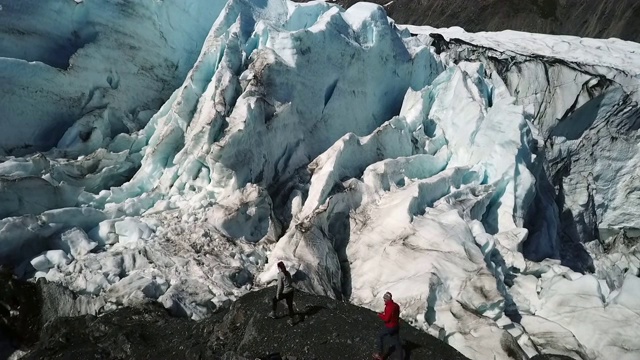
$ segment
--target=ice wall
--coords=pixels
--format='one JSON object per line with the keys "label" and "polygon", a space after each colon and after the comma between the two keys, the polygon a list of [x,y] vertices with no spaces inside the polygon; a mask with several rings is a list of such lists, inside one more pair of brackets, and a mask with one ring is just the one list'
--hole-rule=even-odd
{"label": "ice wall", "polygon": [[[515,32],[469,34],[459,29],[409,28],[423,41],[431,43],[456,61],[473,59],[482,62],[499,73],[518,103],[524,106],[532,123],[536,125],[536,140],[544,155],[535,172],[538,179],[537,196],[534,206],[546,215],[527,218],[527,227],[532,233],[524,249],[529,258],[538,260],[548,257],[561,258],[565,264],[579,271],[593,270],[593,263],[581,244],[597,240],[603,241],[624,228],[636,237],[638,225],[635,210],[640,204],[632,191],[636,186],[638,123],[640,116],[638,111],[637,76],[640,72],[632,52],[627,52],[628,47],[634,48],[637,44],[614,39],[607,41],[562,36],[556,37]],[[440,37],[427,35],[435,31]]]}
{"label": "ice wall", "polygon": [[4,3],[0,15],[0,79],[3,85],[0,89],[0,154],[24,155],[37,151],[45,151],[57,146],[63,157],[75,157],[88,154],[108,144],[116,135],[140,130],[181,82],[197,58],[202,43],[224,2],[199,0],[186,2],[172,1],[161,2],[141,0],[127,2],[106,0],[96,1],[81,1],[59,0],[50,1],[25,0]]}
{"label": "ice wall", "polygon": [[[381,310],[380,294],[390,290],[403,307],[402,316],[474,359],[527,358],[536,354],[561,354],[580,359],[635,359],[638,355],[638,280],[637,243],[631,230],[605,241],[604,232],[636,227],[633,164],[636,155],[635,55],[606,42],[514,33],[468,34],[455,29],[398,28],[380,6],[362,3],[345,10],[324,2],[295,3],[282,0],[234,0],[226,2],[199,2],[185,9],[175,3],[104,3],[124,12],[114,18],[130,27],[132,14],[149,14],[153,26],[168,26],[165,44],[179,44],[181,50],[162,53],[186,68],[153,70],[173,80],[162,84],[172,95],[149,119],[117,134],[110,128],[117,106],[145,104],[154,87],[136,88],[150,73],[140,70],[131,88],[118,87],[104,112],[93,112],[65,129],[56,149],[43,153],[4,157],[0,167],[0,200],[9,205],[0,211],[0,261],[14,264],[19,275],[56,281],[92,300],[79,311],[95,313],[151,300],[158,301],[173,312],[196,320],[276,278],[274,264],[283,259],[294,273],[299,288]],[[41,63],[4,59],[12,67],[32,66],[89,80],[103,69],[89,67],[73,76],[75,61],[102,58],[98,38],[72,56],[67,70],[64,61],[52,59],[36,40],[21,52],[4,55]],[[186,40],[200,28],[209,32],[195,61],[185,62],[193,43]],[[143,70],[146,58],[163,59],[143,49],[128,65]],[[618,57],[598,60],[604,45]],[[155,39],[159,32],[140,29],[142,39]],[[30,109],[28,99],[18,103],[21,111],[47,111]],[[61,27],[50,37],[61,40],[68,29]],[[204,17],[220,12],[209,30]],[[195,24],[183,21],[187,14],[197,14]],[[132,44],[154,44],[131,38]],[[181,85],[177,74],[187,72]]]}

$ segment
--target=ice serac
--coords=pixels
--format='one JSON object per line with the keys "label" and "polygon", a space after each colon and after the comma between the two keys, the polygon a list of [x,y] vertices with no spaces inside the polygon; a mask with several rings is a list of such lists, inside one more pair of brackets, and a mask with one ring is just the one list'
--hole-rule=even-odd
{"label": "ice serac", "polygon": [[[299,288],[380,311],[380,294],[390,290],[403,309],[401,316],[473,359],[526,359],[537,354],[557,354],[579,359],[637,358],[639,345],[637,226],[634,172],[637,142],[637,55],[621,50],[624,45],[640,51],[637,44],[515,33],[468,34],[458,29],[399,28],[380,6],[363,2],[345,10],[324,2],[297,3],[281,0],[234,0],[212,4],[202,1],[177,12],[174,3],[106,3],[106,18],[113,7],[125,12],[117,19],[131,27],[129,9],[159,16],[156,26],[173,28],[142,35],[153,37],[162,34],[180,49],[165,56],[181,58],[177,70],[155,68],[169,93],[138,125],[113,133],[112,116],[129,103],[144,107],[154,87],[134,94],[136,81],[126,90],[123,81],[109,96],[119,95],[105,108],[85,114],[56,141],[57,148],[40,154],[12,152],[0,166],[0,198],[18,201],[0,212],[0,260],[14,264],[23,277],[52,280],[93,301],[87,311],[94,313],[155,300],[176,314],[198,320],[252,290],[269,284],[276,276],[275,262],[282,260],[291,268]],[[99,36],[72,56],[69,70],[52,69],[61,63],[34,47],[10,56],[42,62],[32,63],[3,59],[17,68],[35,66],[71,76],[76,65],[100,55]],[[188,64],[183,56],[200,47],[184,38],[208,30],[199,55]],[[149,53],[127,65],[143,69]],[[217,10],[220,15],[207,25],[205,17]],[[604,49],[620,56],[601,59]],[[81,78],[99,73],[87,67]]]}
{"label": "ice serac", "polygon": [[[572,258],[563,259],[570,266],[577,269],[589,262],[579,243],[611,237],[622,229],[638,229],[635,210],[640,203],[631,189],[635,189],[635,166],[637,159],[638,120],[640,116],[638,108],[637,75],[640,71],[634,54],[626,49],[638,44],[613,39],[608,41],[561,36],[550,36],[512,32],[470,34],[458,29],[408,28],[422,39],[431,43],[457,61],[475,59],[498,72],[519,104],[524,105],[531,120],[536,126],[538,144],[543,149],[545,159],[537,165],[538,191],[534,206],[547,215],[542,219],[527,219],[527,227],[533,232],[526,249],[532,259],[562,256],[561,246]],[[437,36],[426,35],[435,32]]]}
{"label": "ice serac", "polygon": [[223,6],[222,2],[196,1],[187,3],[146,1],[124,2],[106,0],[81,2],[57,1],[43,3],[28,0],[3,5],[0,15],[0,109],[0,162],[0,198],[7,201],[1,212],[2,217],[36,214],[53,209],[79,205],[77,194],[84,190],[93,193],[123,184],[136,172],[142,158],[140,151],[146,142],[138,133],[182,81],[194,63],[211,25]]}
{"label": "ice serac", "polygon": [[[600,293],[601,302],[589,308],[595,318],[601,318],[615,327],[615,314],[605,315],[613,295],[629,279],[637,279],[636,260],[625,254],[637,254],[635,248],[638,224],[633,209],[637,207],[636,199],[629,190],[637,186],[634,173],[638,133],[637,60],[633,52],[626,51],[637,44],[614,40],[603,42],[597,40],[547,36],[514,32],[470,34],[458,29],[409,28],[410,31],[456,61],[478,60],[501,75],[518,104],[525,106],[526,117],[533,124],[540,155],[533,169],[537,183],[532,215],[525,219],[525,225],[531,232],[522,250],[529,259],[538,260],[548,257],[561,259],[563,264],[579,271],[595,271],[602,286],[594,294]],[[574,346],[575,355],[584,358],[602,358],[605,353],[614,353],[618,356],[632,358],[638,356],[635,345],[629,345],[626,335],[585,339],[583,322],[580,329],[574,328],[566,315],[540,315],[544,318],[555,321],[573,332],[585,349]],[[565,286],[573,294],[564,293],[563,299],[586,291],[586,281]],[[527,331],[534,336],[537,324],[529,318]],[[587,331],[593,335],[608,327],[599,327]],[[526,300],[528,312],[537,301]],[[556,345],[539,345],[548,349],[563,347]],[[633,326],[625,331],[636,333],[638,329]],[[620,259],[620,265],[613,265],[612,259]],[[541,300],[550,295],[540,293]],[[570,275],[575,281],[579,275]]]}
{"label": "ice serac", "polygon": [[[533,178],[527,167],[531,160],[526,136],[523,144],[520,139],[523,129],[528,127],[521,110],[500,80],[489,81],[482,64],[461,63],[450,67],[417,93],[409,89],[401,113],[365,137],[346,136],[310,164],[311,176],[309,193],[299,218],[295,219],[284,237],[277,243],[272,256],[298,264],[300,271],[310,274],[311,289],[331,287],[335,296],[346,296],[351,302],[375,308],[381,294],[389,290],[404,306],[404,314],[421,326],[444,329],[449,342],[470,357],[493,355],[503,358],[511,351],[524,353],[514,336],[493,322],[514,326],[504,312],[508,306],[504,286],[500,286],[486,262],[482,247],[496,241],[483,228],[474,234],[473,221],[484,221],[498,233],[512,231],[522,224],[524,209],[517,206],[532,200]],[[480,349],[473,333],[482,331],[485,343],[506,343],[503,348],[488,347]],[[470,317],[483,316],[490,320],[460,324],[458,320],[465,315]],[[498,130],[508,135],[497,141],[489,137]],[[373,174],[375,170],[384,167],[383,180]],[[316,264],[306,259],[323,259]],[[520,339],[524,345],[533,346],[525,339]]]}

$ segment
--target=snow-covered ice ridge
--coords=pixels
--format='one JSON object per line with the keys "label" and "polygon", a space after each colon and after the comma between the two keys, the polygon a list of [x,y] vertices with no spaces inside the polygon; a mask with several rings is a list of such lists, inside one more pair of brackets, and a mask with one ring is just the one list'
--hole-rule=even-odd
{"label": "snow-covered ice ridge", "polygon": [[[380,310],[381,292],[391,291],[402,306],[403,317],[452,345],[472,359],[525,359],[537,353],[564,354],[577,359],[637,359],[640,356],[638,69],[640,44],[509,32],[470,34],[457,29],[397,27],[380,6],[361,2],[347,10],[322,1],[302,4],[282,0],[50,2],[33,25],[66,39],[65,31],[77,31],[69,59],[52,58],[44,42],[33,40],[23,53],[0,53],[0,262],[14,264],[24,278],[43,277],[66,286],[80,295],[76,301],[80,312],[97,313],[119,306],[157,300],[172,311],[197,320],[276,277],[273,264],[282,259],[294,270],[300,288]],[[59,27],[44,11],[66,9],[78,29]],[[16,42],[22,33],[3,31],[0,44]],[[176,90],[156,112],[154,104],[167,89]],[[96,32],[83,37],[80,28]]]}

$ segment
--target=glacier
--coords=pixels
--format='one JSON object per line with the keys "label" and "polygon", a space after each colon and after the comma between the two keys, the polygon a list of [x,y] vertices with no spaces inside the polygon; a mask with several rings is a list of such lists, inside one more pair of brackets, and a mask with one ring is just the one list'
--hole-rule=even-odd
{"label": "glacier", "polygon": [[[3,130],[0,136],[0,154],[20,156],[55,149],[53,156],[66,158],[89,154],[108,145],[110,140],[120,134],[141,129],[175,89],[180,85],[195,61],[204,40],[223,3],[197,0],[182,4],[174,2],[159,5],[153,1],[131,3],[119,1],[56,1],[44,3],[36,0],[6,2],[0,12],[0,78],[3,84],[0,95],[0,106],[3,110]],[[194,19],[186,24],[185,18]]]}
{"label": "glacier", "polygon": [[[157,301],[175,314],[197,320],[274,281],[276,261],[283,261],[292,269],[299,288],[381,311],[380,294],[390,290],[402,307],[402,317],[474,359],[527,359],[537,354],[561,354],[577,359],[637,359],[640,354],[640,257],[638,253],[638,165],[640,47],[637,43],[512,32],[468,33],[458,28],[442,29],[397,25],[378,4],[359,3],[346,10],[324,1],[247,0],[178,2],[90,0],[78,2],[17,2],[0,10],[0,202],[0,264],[11,264],[20,277],[58,282],[78,295],[73,313],[99,314],[121,306]],[[60,18],[42,15],[55,10]]]}

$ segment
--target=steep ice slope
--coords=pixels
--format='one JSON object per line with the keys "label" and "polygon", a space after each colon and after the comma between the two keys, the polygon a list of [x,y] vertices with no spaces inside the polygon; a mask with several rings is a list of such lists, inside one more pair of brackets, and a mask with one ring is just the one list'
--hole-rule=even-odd
{"label": "steep ice slope", "polygon": [[[275,278],[274,262],[284,260],[293,268],[300,287],[378,310],[380,293],[391,290],[403,307],[403,317],[456,347],[469,358],[524,358],[539,353],[563,354],[578,358],[637,358],[639,326],[636,243],[626,237],[589,245],[594,262],[581,244],[607,232],[636,226],[631,214],[635,203],[621,195],[637,182],[628,172],[612,178],[597,156],[586,156],[593,147],[620,170],[636,156],[632,146],[610,147],[621,133],[628,144],[636,144],[635,112],[635,50],[617,52],[625,61],[600,60],[586,55],[579,65],[571,61],[576,51],[594,54],[608,42],[589,41],[545,53],[541,45],[568,40],[554,37],[532,37],[516,42],[512,34],[469,35],[467,42],[451,39],[447,30],[439,30],[445,37],[423,35],[434,29],[399,30],[378,6],[362,3],[345,11],[323,2],[296,4],[280,0],[257,1],[237,0],[228,2],[211,28],[200,55],[183,83],[143,129],[108,140],[105,146],[73,161],[45,155],[6,159],[0,166],[0,173],[13,178],[3,181],[0,196],[18,205],[0,214],[0,260],[15,264],[20,275],[57,281],[82,295],[79,311],[93,313],[155,299],[174,312],[196,319]],[[126,184],[112,188],[128,167],[138,168]],[[595,192],[581,170],[594,169]],[[593,267],[594,276],[573,271]]]}
{"label": "steep ice slope", "polygon": [[[514,32],[472,34],[456,29],[409,28],[424,41],[434,41],[434,45],[458,60],[480,60],[497,70],[506,81],[507,86],[518,102],[526,107],[539,131],[539,141],[544,145],[546,160],[540,169],[537,206],[542,209],[549,207],[547,199],[554,199],[561,212],[558,239],[554,242],[555,233],[547,227],[554,222],[529,219],[528,228],[533,231],[533,238],[548,237],[551,242],[529,241],[526,249],[531,257],[537,259],[562,256],[560,247],[565,247],[564,256],[576,257],[563,259],[572,267],[592,267],[578,243],[607,238],[622,229],[626,229],[633,235],[639,226],[635,211],[640,204],[633,190],[637,187],[638,139],[639,120],[637,79],[640,69],[633,49],[626,53],[625,49],[637,47],[635,43],[613,40],[600,44],[598,40],[567,37],[554,37]],[[444,40],[426,35],[434,31],[444,36]]]}
{"label": "steep ice slope", "polygon": [[106,147],[110,140],[120,133],[127,133],[141,129],[169,96],[181,83],[197,57],[202,43],[224,2],[201,0],[185,2],[140,0],[128,2],[109,0],[92,0],[82,1],[60,0],[49,1],[26,0],[3,3],[0,13],[0,80],[3,85],[0,89],[0,153],[22,155],[37,151],[44,151],[56,146],[68,156],[86,155],[101,147]]}

